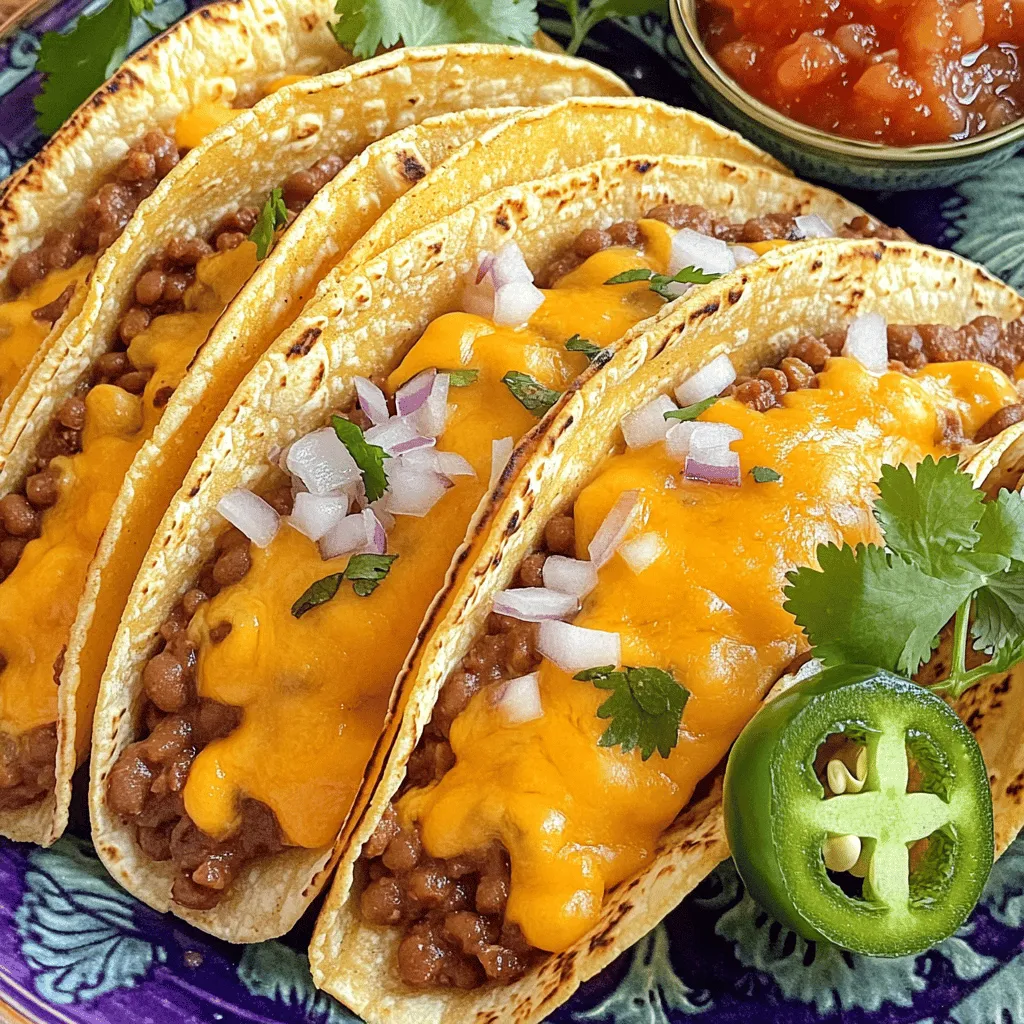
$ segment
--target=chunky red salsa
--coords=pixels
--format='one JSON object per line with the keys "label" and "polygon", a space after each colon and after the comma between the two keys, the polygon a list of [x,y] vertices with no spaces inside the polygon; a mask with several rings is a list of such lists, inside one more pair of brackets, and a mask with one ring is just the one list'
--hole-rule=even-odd
{"label": "chunky red salsa", "polygon": [[1019,64],[1024,40],[1024,1],[1014,0],[698,0],[701,36],[722,69],[754,96],[799,121],[842,136],[904,146],[967,138],[1005,125],[1024,115],[1024,71]]}

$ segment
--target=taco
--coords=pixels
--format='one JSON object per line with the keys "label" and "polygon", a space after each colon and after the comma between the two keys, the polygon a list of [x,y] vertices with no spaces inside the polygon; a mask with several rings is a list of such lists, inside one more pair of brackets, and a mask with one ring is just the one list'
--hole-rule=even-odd
{"label": "taco", "polygon": [[137,208],[186,151],[196,146],[211,131],[277,88],[304,77],[335,70],[352,62],[354,57],[338,45],[329,28],[331,3],[284,0],[257,4],[232,1],[214,3],[192,13],[134,55],[53,136],[39,154],[6,180],[0,199],[0,400],[5,402],[55,322],[73,317],[84,302],[85,285],[99,255],[117,238]]}
{"label": "taco", "polygon": [[[159,186],[97,266],[81,313],[45,347],[7,425],[12,446],[0,471],[3,581],[0,585],[0,630],[5,658],[3,727],[8,783],[0,788],[0,830],[13,837],[51,843],[64,828],[72,773],[87,751],[96,688],[123,604],[154,529],[215,416],[271,339],[274,323],[288,323],[316,282],[392,201],[466,140],[510,114],[504,107],[436,115],[460,104],[537,100],[621,84],[583,62],[508,47],[463,47],[403,50],[280,91],[238,117],[189,154]],[[428,120],[380,139],[380,135],[425,116]],[[56,742],[55,773],[44,764]]]}
{"label": "taco", "polygon": [[481,502],[493,477],[501,476],[514,439],[528,432],[563,387],[639,321],[658,314],[698,263],[728,263],[864,216],[844,199],[773,172],[708,158],[650,157],[617,158],[489,194],[387,249],[322,293],[273,345],[226,407],[160,525],[133,589],[104,674],[93,734],[91,805],[95,845],[113,877],[150,905],[233,941],[254,941],[286,930],[305,909],[343,848],[345,823],[378,770],[374,754],[396,678],[457,552],[489,507]]}
{"label": "taco", "polygon": [[[1024,357],[1024,299],[961,258],[905,243],[835,241],[777,252],[678,301],[657,321],[639,325],[602,370],[567,390],[544,427],[520,446],[492,521],[402,685],[405,709],[372,801],[355,827],[309,950],[314,980],[367,1021],[539,1021],[650,929],[729,853],[721,817],[721,761],[778,679],[807,657],[808,641],[782,604],[786,571],[814,564],[818,543],[877,541],[870,509],[881,467],[957,452],[980,483],[1007,450],[1006,428],[1024,412],[1011,376]],[[1019,702],[1001,674],[963,700],[992,774],[999,851],[1023,823],[1018,800],[1005,797],[1017,780]],[[652,736],[608,700],[624,679],[650,716],[669,715]]]}

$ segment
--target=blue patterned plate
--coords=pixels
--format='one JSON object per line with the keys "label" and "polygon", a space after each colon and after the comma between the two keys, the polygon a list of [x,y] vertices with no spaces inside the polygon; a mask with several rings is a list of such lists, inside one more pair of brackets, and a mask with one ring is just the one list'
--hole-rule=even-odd
{"label": "blue patterned plate", "polygon": [[[676,911],[551,1018],[562,1024],[677,1024],[699,1017],[702,1024],[737,1024],[757,1019],[788,1024],[1024,1024],[1024,838],[997,863],[981,906],[960,932],[925,955],[888,961],[869,960],[809,943],[780,928],[747,897],[730,862],[722,866]],[[0,1018],[52,1024],[336,1024],[357,1019],[312,986],[305,954],[313,919],[306,919],[288,939],[243,948],[220,943],[139,903],[111,881],[91,850],[85,814],[78,808],[69,834],[48,851],[0,840],[0,1001]],[[850,197],[923,241],[954,249],[983,263],[1017,288],[1024,286],[1024,163],[1024,156],[956,189]],[[35,130],[32,99],[38,87],[35,59],[41,32],[62,28],[105,0],[65,0],[0,45],[0,179],[33,154],[43,140]],[[682,53],[668,23],[651,16],[599,28],[586,53],[626,77],[638,93],[700,109],[685,80]],[[162,27],[179,19],[196,0],[161,0],[148,17]],[[544,28],[558,36],[562,23],[546,20]]]}

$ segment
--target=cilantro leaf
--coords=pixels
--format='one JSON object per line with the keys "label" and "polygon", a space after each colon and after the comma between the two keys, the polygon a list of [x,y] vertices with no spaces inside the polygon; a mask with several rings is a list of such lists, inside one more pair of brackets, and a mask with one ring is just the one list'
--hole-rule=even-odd
{"label": "cilantro leaf", "polygon": [[669,411],[664,414],[664,419],[667,421],[671,420],[683,422],[691,421],[697,419],[701,414],[709,409],[719,400],[719,396],[713,396],[706,399],[682,408]]}
{"label": "cilantro leaf", "polygon": [[69,32],[64,33],[46,32],[41,39],[35,70],[45,74],[42,88],[34,101],[39,131],[51,136],[89,96],[106,81],[127,55],[130,37],[133,12],[140,0],[110,0],[108,4],[93,15],[80,15]]}
{"label": "cilantro leaf", "polygon": [[312,583],[302,595],[292,604],[291,613],[294,617],[299,618],[313,608],[328,602],[336,595],[345,576],[344,571],[331,574]]}
{"label": "cilantro leaf", "polygon": [[367,553],[352,556],[345,570],[345,577],[353,582],[353,589],[358,596],[363,597],[371,595],[389,573],[393,562],[398,558],[398,554],[390,555],[383,555]]}
{"label": "cilantro leaf", "polygon": [[544,415],[558,401],[562,393],[545,387],[528,374],[518,371],[509,371],[501,380],[506,385],[511,393],[526,409],[539,417]]}
{"label": "cilantro leaf", "polygon": [[1024,498],[1019,492],[1012,492],[1004,489],[1000,491],[995,500],[987,503],[977,528],[981,536],[975,550],[981,552],[1001,555],[1018,562],[1024,562]]}
{"label": "cilantro leaf", "polygon": [[577,333],[567,340],[564,347],[567,351],[583,353],[590,362],[600,357],[605,350]]}
{"label": "cilantro leaf", "polygon": [[392,564],[399,555],[356,554],[352,556],[343,571],[331,574],[313,582],[292,606],[291,614],[298,619],[313,608],[326,603],[333,599],[339,591],[342,582],[347,579],[353,582],[353,590],[357,596],[364,597],[371,595],[389,573]]}
{"label": "cilantro leaf", "polygon": [[368,502],[373,502],[382,497],[387,488],[388,480],[384,467],[384,460],[390,457],[381,447],[366,442],[361,428],[356,424],[335,414],[332,418],[332,425],[338,437],[346,447],[361,471]]}
{"label": "cilantro leaf", "polygon": [[613,671],[611,666],[579,672],[574,678],[580,681],[591,682],[598,688],[612,691],[612,695],[598,708],[597,717],[612,720],[599,739],[599,745],[606,747],[620,745],[625,754],[639,747],[642,759],[648,761],[655,749],[666,759],[677,743],[679,726],[690,692],[666,671],[653,667],[625,667],[623,671]]}
{"label": "cilantro leaf", "polygon": [[883,467],[879,484],[880,497],[875,504],[875,516],[883,531],[887,547],[925,572],[936,576],[948,568],[950,555],[973,548],[981,537],[976,528],[984,510],[983,494],[974,488],[971,478],[958,470],[958,459],[954,456],[934,461],[930,456],[920,462],[914,474],[906,465]]}
{"label": "cilantro leaf", "polygon": [[956,585],[928,575],[915,565],[878,546],[859,545],[855,551],[848,546],[822,545],[817,550],[820,569],[804,567],[788,573],[785,607],[803,627],[815,649],[815,655],[828,664],[866,664],[911,676],[931,655],[939,633],[974,589],[971,580]]}
{"label": "cilantro leaf", "polygon": [[975,602],[972,634],[975,638],[975,649],[992,653],[1002,648],[1021,633],[1021,625],[1024,621],[1024,563],[1012,563],[1010,571],[1002,573],[989,580],[987,586],[978,593]]}
{"label": "cilantro leaf", "polygon": [[606,281],[605,285],[613,285],[649,281],[649,289],[669,301],[679,297],[670,287],[676,284],[686,284],[701,285],[711,283],[723,275],[715,273],[705,273],[689,265],[671,276],[657,273],[647,268],[633,268],[614,276]]}
{"label": "cilantro leaf", "polygon": [[479,369],[467,368],[461,368],[452,370],[443,370],[438,371],[449,376],[449,385],[452,387],[465,387],[475,382],[479,377],[481,371]]}
{"label": "cilantro leaf", "polygon": [[781,474],[769,467],[760,466],[756,466],[749,472],[755,481],[760,484],[766,483],[781,482],[783,478]]}
{"label": "cilantro leaf", "polygon": [[256,244],[257,250],[257,259],[261,261],[266,258],[273,244],[276,229],[287,224],[288,212],[283,200],[282,188],[274,188],[267,200],[261,209],[255,225],[247,238]]}
{"label": "cilantro leaf", "polygon": [[538,28],[536,0],[337,0],[334,12],[341,17],[330,26],[339,44],[360,58],[372,57],[379,49],[390,49],[401,42],[408,46],[464,42],[512,43],[529,46]]}

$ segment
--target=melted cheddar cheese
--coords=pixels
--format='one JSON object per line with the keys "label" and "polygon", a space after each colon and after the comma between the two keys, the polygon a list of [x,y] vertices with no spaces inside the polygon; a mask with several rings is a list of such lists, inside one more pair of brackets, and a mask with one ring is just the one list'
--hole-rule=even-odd
{"label": "melted cheddar cheese", "polygon": [[[574,621],[577,625],[621,634],[623,664],[664,668],[690,691],[676,747],[667,759],[597,745],[606,724],[595,715],[608,693],[572,678],[545,660],[540,669],[541,718],[510,726],[485,688],[453,723],[450,738],[457,763],[436,785],[408,792],[398,805],[403,822],[419,821],[428,854],[448,859],[498,840],[510,853],[512,877],[507,913],[533,945],[552,952],[565,949],[596,924],[606,891],[651,862],[659,836],[688,803],[698,782],[717,765],[775,680],[808,644],[782,602],[786,572],[815,562],[818,544],[876,542],[881,540],[870,510],[881,467],[944,454],[939,412],[957,407],[970,431],[1016,397],[1012,383],[996,368],[971,362],[930,366],[911,377],[890,371],[876,378],[851,359],[835,358],[821,375],[819,388],[787,394],[781,407],[760,414],[732,399],[718,401],[701,419],[732,424],[744,434],[732,447],[740,455],[742,482],[738,488],[685,481],[663,444],[610,456],[575,503],[576,543],[580,558],[605,517],[624,491],[637,490],[643,505],[634,533],[654,531],[665,541],[662,556],[638,575],[616,554],[599,572],[599,582]],[[769,466],[782,474],[782,483],[757,484],[749,474],[753,466]]]}
{"label": "melted cheddar cheese", "polygon": [[[670,234],[660,222],[645,222],[645,250],[615,247],[596,254],[557,283],[526,327],[500,328],[484,318],[459,312],[433,321],[386,383],[391,393],[424,368],[480,370],[474,383],[449,390],[449,419],[437,447],[466,457],[477,477],[461,477],[424,519],[400,515],[388,538],[388,552],[399,555],[388,576],[370,597],[359,598],[346,583],[334,599],[295,620],[289,609],[312,582],[345,567],[347,556],[324,562],[316,546],[285,523],[267,549],[252,548],[253,565],[245,578],[200,607],[189,629],[200,650],[197,675],[199,694],[244,709],[241,727],[205,748],[194,762],[185,790],[186,811],[204,832],[222,838],[237,826],[240,797],[256,797],[273,809],[289,843],[313,848],[329,844],[343,823],[382,725],[390,692],[430,602],[442,586],[449,564],[485,491],[490,474],[492,440],[523,435],[537,422],[501,381],[509,370],[525,371],[546,387],[563,390],[587,364],[584,356],[565,350],[565,341],[577,332],[600,346],[608,345],[664,304],[644,283],[608,286],[604,282],[624,270],[641,266],[665,271]],[[211,643],[210,630],[226,621],[233,628],[219,644]]]}
{"label": "melted cheddar cheese", "polygon": [[70,285],[81,287],[95,264],[95,256],[84,256],[68,269],[51,271],[46,277],[21,293],[18,297],[0,304],[0,403],[6,399],[50,332],[52,324],[38,320],[32,316],[33,311],[54,302]]}
{"label": "melted cheddar cheese", "polygon": [[81,451],[73,456],[55,458],[50,464],[60,477],[58,502],[43,514],[40,536],[27,544],[14,571],[0,585],[0,650],[7,662],[0,676],[0,728],[15,734],[57,719],[56,664],[67,644],[90,564],[122,484],[137,452],[153,433],[166,403],[166,387],[176,388],[219,315],[255,269],[255,246],[247,241],[236,249],[206,257],[197,265],[196,280],[185,294],[186,311],[156,317],[147,329],[133,339],[128,351],[135,367],[154,371],[142,395],[136,397],[113,385],[97,385],[88,392]]}
{"label": "melted cheddar cheese", "polygon": [[[193,107],[179,115],[174,124],[174,134],[176,143],[179,149],[190,150],[199,145],[205,138],[240,114],[246,107],[234,107],[225,102],[207,101],[197,102]],[[263,87],[261,99],[280,89],[311,77],[300,73],[283,76],[268,83]]]}

